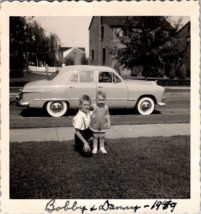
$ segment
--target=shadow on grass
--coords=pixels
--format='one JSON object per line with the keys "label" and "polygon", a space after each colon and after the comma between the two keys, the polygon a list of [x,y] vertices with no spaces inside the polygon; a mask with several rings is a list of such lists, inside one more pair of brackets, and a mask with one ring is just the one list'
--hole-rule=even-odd
{"label": "shadow on grass", "polygon": [[107,139],[107,144],[106,149],[109,154],[103,154],[99,153],[90,158],[83,158],[73,149],[74,141],[60,142],[36,142],[10,143],[10,199],[48,199],[52,198],[57,199],[120,199],[155,199],[159,198],[170,199],[190,199],[190,136],[175,136],[173,137],[158,137],[127,139],[114,139],[116,140]]}

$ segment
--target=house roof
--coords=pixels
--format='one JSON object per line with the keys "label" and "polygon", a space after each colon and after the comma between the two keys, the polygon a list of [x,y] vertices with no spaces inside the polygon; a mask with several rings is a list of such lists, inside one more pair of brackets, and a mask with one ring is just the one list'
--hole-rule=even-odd
{"label": "house roof", "polygon": [[94,18],[94,15],[92,18],[88,29],[90,29],[92,23]]}
{"label": "house roof", "polygon": [[181,31],[188,25],[190,25],[190,21],[188,22],[180,28],[177,32],[177,34]]}
{"label": "house roof", "polygon": [[[60,47],[60,48],[63,52],[73,48],[74,47]],[[85,52],[85,48],[83,47],[78,47],[76,48],[82,51]]]}
{"label": "house roof", "polygon": [[78,48],[74,47],[75,48],[71,48],[63,52],[63,57],[66,57],[67,56],[75,49],[84,53],[86,52]]}
{"label": "house roof", "polygon": [[[106,23],[112,27],[121,27],[124,20],[125,20],[125,16],[103,16],[99,17],[101,18],[101,24],[106,24]],[[167,30],[174,30],[174,29],[168,21],[163,17],[161,17],[162,19],[162,29]],[[141,16],[136,16],[135,18],[134,16],[133,23],[134,27],[139,27],[140,29],[140,24],[139,20],[136,20]],[[93,21],[94,17],[92,17],[91,22],[89,28],[89,30],[91,26]]]}

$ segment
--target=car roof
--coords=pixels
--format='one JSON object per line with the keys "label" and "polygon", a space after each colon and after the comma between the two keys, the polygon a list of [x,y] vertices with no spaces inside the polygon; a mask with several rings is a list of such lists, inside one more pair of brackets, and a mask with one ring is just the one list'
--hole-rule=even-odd
{"label": "car roof", "polygon": [[60,67],[56,69],[62,72],[73,71],[77,70],[75,71],[80,71],[85,70],[83,71],[90,70],[94,70],[107,71],[105,70],[110,71],[108,70],[113,71],[115,70],[110,67],[104,66],[85,65],[73,65],[75,66],[70,66]]}
{"label": "car roof", "polygon": [[91,70],[96,71],[96,70],[101,71],[111,71],[115,72],[115,70],[113,68],[105,66],[101,66],[85,65],[73,65],[73,66],[57,67],[56,71],[57,70],[59,70],[59,76],[56,77],[57,81],[59,81],[63,79],[65,77],[71,74],[73,73],[71,72],[78,71],[93,71]]}

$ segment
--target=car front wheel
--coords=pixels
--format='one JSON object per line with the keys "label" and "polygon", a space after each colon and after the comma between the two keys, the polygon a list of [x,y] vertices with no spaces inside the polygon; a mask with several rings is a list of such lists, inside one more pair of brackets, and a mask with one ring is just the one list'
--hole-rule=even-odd
{"label": "car front wheel", "polygon": [[142,115],[149,115],[154,111],[155,105],[153,99],[149,97],[144,97],[140,99],[137,104],[137,111]]}
{"label": "car front wheel", "polygon": [[68,108],[67,103],[63,101],[51,101],[47,103],[46,108],[47,111],[50,116],[55,117],[60,117],[62,116],[67,112]]}

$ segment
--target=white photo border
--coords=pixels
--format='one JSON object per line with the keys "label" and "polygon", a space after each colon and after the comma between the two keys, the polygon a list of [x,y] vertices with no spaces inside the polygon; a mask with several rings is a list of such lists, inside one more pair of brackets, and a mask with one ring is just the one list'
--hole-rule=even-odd
{"label": "white photo border", "polygon": [[[45,206],[51,200],[10,200],[9,197],[9,98],[9,17],[12,16],[73,16],[94,16],[109,15],[113,16],[117,15],[136,16],[148,15],[167,16],[190,16],[191,22],[191,109],[191,199],[176,200],[172,200],[178,203],[174,213],[198,213],[200,210],[200,149],[200,119],[199,80],[200,64],[199,9],[199,1],[184,1],[180,2],[176,1],[141,1],[119,2],[115,1],[107,2],[86,2],[82,1],[76,2],[35,2],[5,2],[1,3],[1,53],[1,114],[2,118],[1,125],[1,186],[2,191],[1,200],[1,209],[2,213],[46,213]],[[110,200],[110,202],[119,206],[122,205],[131,206],[136,205],[141,206],[154,204],[155,200]],[[95,203],[97,208],[106,201],[102,200],[77,200],[79,206],[83,206],[92,207]],[[153,213],[169,213],[171,209],[165,210],[152,210],[140,209],[137,213],[142,213],[146,212]],[[110,211],[108,209],[107,213],[132,213],[132,210],[124,211],[120,210]],[[58,200],[58,206],[62,206],[67,200]],[[80,210],[74,211],[67,211],[71,213],[81,213]],[[62,209],[59,213],[66,213]],[[98,211],[95,213],[103,213],[103,211]],[[74,200],[70,200],[72,204]],[[90,213],[89,210],[85,212]]]}

